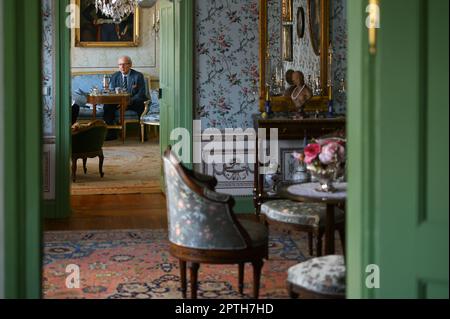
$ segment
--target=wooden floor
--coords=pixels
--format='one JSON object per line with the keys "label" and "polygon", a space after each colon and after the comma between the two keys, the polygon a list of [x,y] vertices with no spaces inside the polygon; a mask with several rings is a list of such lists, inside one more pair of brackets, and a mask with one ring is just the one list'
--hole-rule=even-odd
{"label": "wooden floor", "polygon": [[[114,195],[72,196],[72,213],[70,218],[58,220],[45,220],[44,225],[44,231],[94,230],[140,229],[167,229],[166,197],[161,193],[160,194]],[[255,214],[243,214],[238,217],[250,220],[256,220]]]}
{"label": "wooden floor", "polygon": [[103,230],[126,229],[167,229],[167,221],[165,197],[161,194],[111,195],[72,196],[72,213],[70,219],[58,220],[45,220],[44,225],[44,231],[85,230]]}

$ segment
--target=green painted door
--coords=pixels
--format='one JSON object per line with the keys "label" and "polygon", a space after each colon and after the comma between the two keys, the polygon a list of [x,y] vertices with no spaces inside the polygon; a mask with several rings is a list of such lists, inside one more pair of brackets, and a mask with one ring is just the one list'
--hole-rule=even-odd
{"label": "green painted door", "polygon": [[[348,267],[348,293],[350,298],[448,298],[449,247],[448,242],[449,213],[448,196],[449,131],[448,126],[449,107],[448,92],[448,0],[392,0],[380,2],[380,24],[376,55],[369,55],[368,32],[364,25],[367,1],[355,1],[348,7],[349,27],[349,103],[348,107],[349,127],[349,158]],[[372,263],[380,267],[380,288],[369,288],[366,284],[366,267]]]}
{"label": "green painted door", "polygon": [[[194,1],[173,1],[163,0],[159,2],[160,8],[161,25],[160,32],[160,61],[161,115],[160,139],[161,155],[167,149],[168,145],[173,145],[179,141],[180,137],[175,137],[179,140],[171,140],[171,134],[174,128],[184,128],[192,135],[193,104],[194,94],[193,82],[194,72],[193,68],[194,50]],[[192,157],[192,142],[188,150],[191,159]]]}
{"label": "green painted door", "polygon": [[159,1],[160,9],[160,16],[161,22],[160,35],[160,88],[161,92],[160,96],[161,114],[160,138],[161,154],[162,154],[170,143],[170,133],[175,127],[176,120],[175,115],[175,15],[173,2],[166,0]]}

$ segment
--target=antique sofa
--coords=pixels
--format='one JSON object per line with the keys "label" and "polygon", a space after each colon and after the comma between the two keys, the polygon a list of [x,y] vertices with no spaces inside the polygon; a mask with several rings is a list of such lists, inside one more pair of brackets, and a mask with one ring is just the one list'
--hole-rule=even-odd
{"label": "antique sofa", "polygon": [[[87,102],[86,95],[89,94],[94,86],[102,90],[103,76],[106,75],[111,75],[115,72],[107,71],[100,71],[96,72],[86,72],[72,73],[72,87],[71,91],[72,101],[72,105],[76,104],[80,106],[80,111],[78,117],[78,121],[85,122],[93,120],[93,113],[92,106],[88,105]],[[146,83],[146,93],[149,100],[148,104],[150,108],[146,108],[143,114],[137,114],[133,111],[125,111],[125,118],[124,129],[126,130],[127,124],[135,124],[142,125],[144,116],[148,116],[148,112],[152,112],[152,118],[159,123],[159,101],[157,101],[159,85],[159,81],[157,78],[144,74],[144,76]],[[103,119],[103,106],[97,106],[96,117],[98,119]],[[119,110],[116,112],[116,119],[120,118]]]}

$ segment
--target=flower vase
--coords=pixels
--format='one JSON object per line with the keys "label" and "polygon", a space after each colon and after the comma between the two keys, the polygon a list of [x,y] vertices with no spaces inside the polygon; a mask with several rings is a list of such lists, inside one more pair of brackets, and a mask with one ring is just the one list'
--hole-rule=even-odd
{"label": "flower vase", "polygon": [[333,186],[334,178],[334,172],[331,173],[327,172],[323,173],[311,172],[312,177],[316,179],[320,185],[316,190],[320,192],[332,193],[336,191],[335,187]]}

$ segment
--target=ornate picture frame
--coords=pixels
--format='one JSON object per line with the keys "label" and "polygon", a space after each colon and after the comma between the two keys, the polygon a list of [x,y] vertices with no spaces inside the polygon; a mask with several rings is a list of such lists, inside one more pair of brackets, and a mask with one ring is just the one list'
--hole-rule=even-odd
{"label": "ornate picture frame", "polygon": [[322,21],[324,17],[322,13],[323,9],[323,0],[308,0],[307,5],[308,3],[308,8],[309,26],[310,32],[311,44],[316,55],[320,57],[321,53],[322,31],[323,25]]}
{"label": "ornate picture frame", "polygon": [[282,23],[292,23],[293,21],[293,0],[282,0],[281,4],[282,6]]}
{"label": "ornate picture frame", "polygon": [[282,28],[282,39],[283,47],[282,45],[283,53],[283,61],[293,62],[293,26],[291,25],[283,25]]}
{"label": "ornate picture frame", "polygon": [[103,16],[101,13],[96,11],[94,3],[89,0],[76,0],[76,4],[78,9],[78,17],[79,27],[75,31],[75,47],[135,47],[139,45],[140,35],[140,8],[136,5],[135,12],[119,23],[117,23],[110,18]]}

